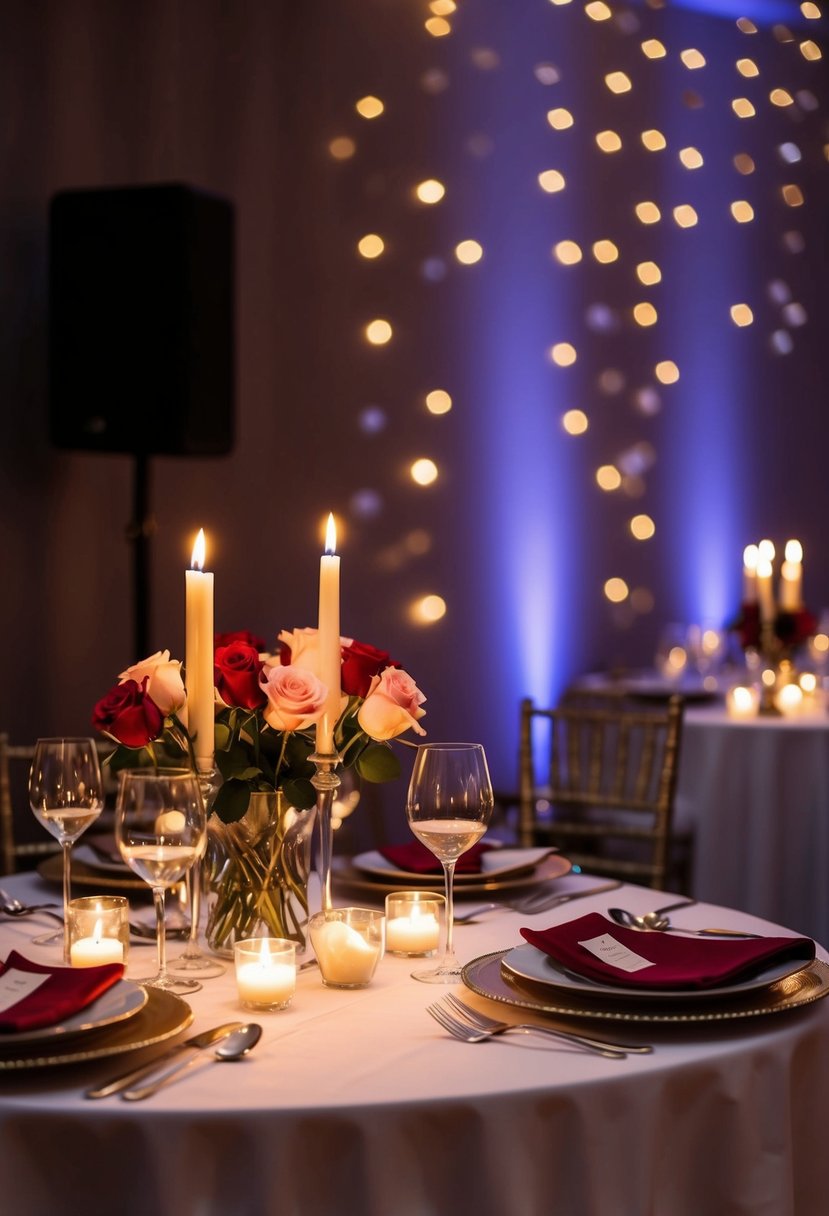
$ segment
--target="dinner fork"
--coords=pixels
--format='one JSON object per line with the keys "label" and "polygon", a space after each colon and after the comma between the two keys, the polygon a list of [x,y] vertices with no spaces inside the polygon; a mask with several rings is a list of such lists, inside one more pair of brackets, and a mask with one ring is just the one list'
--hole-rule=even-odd
{"label": "dinner fork", "polygon": [[497,1020],[467,1005],[459,998],[450,993],[446,995],[446,1001],[453,1011],[472,1024],[474,1028],[491,1031],[495,1033],[504,1030],[518,1028],[543,1034],[566,1034],[582,1041],[629,1053],[640,1054],[651,1054],[653,1050],[652,1046],[612,1042],[602,1039],[596,1039],[573,1032],[556,1031],[555,1028],[539,1026],[533,1023],[508,1023]]}
{"label": "dinner fork", "polygon": [[469,1043],[481,1043],[498,1035],[514,1030],[520,1033],[534,1033],[538,1031],[549,1036],[560,1040],[582,1050],[614,1059],[626,1059],[626,1051],[562,1031],[558,1031],[548,1028],[527,1027],[504,1024],[497,1030],[486,1030],[476,1029],[467,1022],[458,1019],[441,1004],[427,1005],[427,1012],[454,1038]]}

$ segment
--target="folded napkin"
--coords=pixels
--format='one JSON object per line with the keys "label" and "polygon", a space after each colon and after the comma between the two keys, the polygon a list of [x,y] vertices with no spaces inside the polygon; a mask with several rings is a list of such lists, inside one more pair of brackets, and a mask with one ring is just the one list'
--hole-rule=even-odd
{"label": "folded napkin", "polygon": [[[382,847],[379,851],[383,857],[397,868],[419,874],[442,874],[443,868],[440,862],[430,850],[418,840],[403,845]],[[478,842],[458,858],[455,873],[481,873],[481,856],[493,846]]]}
{"label": "folded napkin", "polygon": [[86,968],[54,967],[37,964],[12,950],[4,963],[0,963],[0,1046],[2,1046],[2,1033],[18,1033],[56,1024],[89,1005],[123,976],[124,968],[122,964],[107,964]]}
{"label": "folded napkin", "polygon": [[689,990],[710,988],[745,979],[771,965],[789,960],[801,961],[805,965],[815,958],[815,943],[806,937],[769,937],[758,939],[700,939],[659,932],[645,933],[620,926],[597,913],[590,913],[540,932],[521,927],[520,932],[527,941],[576,974],[607,984],[646,990]]}

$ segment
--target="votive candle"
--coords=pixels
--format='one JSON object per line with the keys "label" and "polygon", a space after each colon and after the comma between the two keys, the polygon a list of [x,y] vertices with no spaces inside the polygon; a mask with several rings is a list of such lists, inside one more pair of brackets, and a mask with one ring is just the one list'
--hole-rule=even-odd
{"label": "votive candle", "polygon": [[287,939],[263,938],[244,939],[236,943],[234,948],[236,981],[239,998],[245,1007],[260,1010],[273,1010],[286,1008],[292,1000],[296,985],[295,942]]}

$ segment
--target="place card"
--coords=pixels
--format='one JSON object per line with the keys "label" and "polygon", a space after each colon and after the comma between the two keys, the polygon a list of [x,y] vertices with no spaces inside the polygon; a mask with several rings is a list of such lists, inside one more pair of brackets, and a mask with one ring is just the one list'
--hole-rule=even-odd
{"label": "place card", "polygon": [[653,966],[653,962],[637,954],[617,940],[611,934],[603,934],[596,937],[578,942],[579,944],[603,962],[620,970],[631,973]]}

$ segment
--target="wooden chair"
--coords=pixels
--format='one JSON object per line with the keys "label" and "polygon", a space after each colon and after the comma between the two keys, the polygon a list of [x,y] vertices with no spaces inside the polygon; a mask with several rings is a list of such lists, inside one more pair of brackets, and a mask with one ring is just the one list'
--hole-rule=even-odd
{"label": "wooden chair", "polygon": [[[10,874],[34,864],[41,858],[60,851],[60,846],[56,839],[46,835],[29,809],[27,797],[28,775],[35,748],[34,744],[12,745],[6,732],[0,732],[0,874]],[[108,740],[96,741],[101,761],[114,749]],[[15,807],[26,809],[15,818]],[[21,832],[24,823],[27,830]]]}
{"label": "wooden chair", "polygon": [[530,698],[521,703],[519,840],[522,845],[555,844],[575,864],[588,871],[665,889],[671,864],[672,820],[677,779],[683,711],[682,698],[674,697],[659,705],[635,704],[617,695],[603,699],[591,694],[590,698],[568,697],[555,709],[537,708]]}

